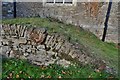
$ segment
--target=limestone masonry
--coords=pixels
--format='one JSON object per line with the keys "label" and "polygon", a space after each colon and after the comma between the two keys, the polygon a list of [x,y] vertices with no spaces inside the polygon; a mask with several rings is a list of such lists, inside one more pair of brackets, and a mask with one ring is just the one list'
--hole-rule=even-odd
{"label": "limestone masonry", "polygon": [[[108,3],[102,2],[97,2],[87,3],[77,2],[76,5],[57,5],[53,4],[49,5],[46,3],[43,4],[42,2],[18,2],[16,5],[17,13],[17,17],[37,17],[46,18],[51,17],[59,20],[68,24],[72,24],[83,28],[90,31],[95,34],[95,35],[101,39],[102,35],[103,35],[104,23],[108,6]],[[118,8],[118,4],[117,2],[113,2],[112,8],[109,21],[108,24],[108,29],[106,39],[106,41],[111,42],[119,43],[118,42],[118,12],[119,14]],[[12,18],[13,16],[13,3],[3,3],[3,18]]]}
{"label": "limestone masonry", "polygon": [[64,36],[60,35],[56,33],[48,33],[46,29],[44,28],[34,27],[30,27],[23,25],[14,24],[14,25],[7,24],[3,24],[1,29],[0,44],[0,48],[2,48],[2,53],[0,54],[4,57],[2,58],[15,58],[26,59],[32,63],[38,65],[46,65],[46,66],[50,64],[59,64],[64,66],[68,66],[73,63],[77,63],[83,65],[92,65],[96,68],[100,70],[104,70],[104,69],[109,72],[113,73],[114,72],[111,67],[110,69],[105,62],[106,61],[104,61],[100,59],[96,59],[95,57],[88,53],[84,50],[82,50],[80,46],[74,46],[76,45],[69,42],[70,41],[65,40]]}

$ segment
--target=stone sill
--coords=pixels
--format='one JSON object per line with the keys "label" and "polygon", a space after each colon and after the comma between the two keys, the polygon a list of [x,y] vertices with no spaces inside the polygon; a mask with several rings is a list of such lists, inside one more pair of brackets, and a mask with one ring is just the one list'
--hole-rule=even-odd
{"label": "stone sill", "polygon": [[65,4],[61,3],[45,3],[44,6],[76,6],[74,4],[70,4],[66,3]]}

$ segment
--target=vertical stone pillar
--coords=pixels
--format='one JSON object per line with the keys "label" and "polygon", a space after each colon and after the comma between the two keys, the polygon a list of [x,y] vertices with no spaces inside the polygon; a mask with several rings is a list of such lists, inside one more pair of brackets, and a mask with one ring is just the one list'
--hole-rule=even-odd
{"label": "vertical stone pillar", "polygon": [[44,6],[47,0],[42,0],[43,6]]}
{"label": "vertical stone pillar", "polygon": [[73,3],[72,1],[73,6],[76,6],[77,4],[77,0],[73,0]]}
{"label": "vertical stone pillar", "polygon": [[55,4],[55,0],[54,0],[54,4]]}
{"label": "vertical stone pillar", "polygon": [[63,0],[63,5],[65,1],[66,0]]}

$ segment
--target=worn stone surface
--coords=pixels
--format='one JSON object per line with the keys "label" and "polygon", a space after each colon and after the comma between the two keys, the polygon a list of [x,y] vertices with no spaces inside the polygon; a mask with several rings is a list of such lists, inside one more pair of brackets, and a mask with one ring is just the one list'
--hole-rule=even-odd
{"label": "worn stone surface", "polygon": [[[63,22],[74,25],[78,26],[90,31],[96,35],[97,37],[101,39],[102,37],[104,27],[104,23],[106,15],[106,12],[108,7],[108,3],[106,2],[90,2],[92,3],[84,2],[77,2],[75,7],[74,5],[71,6],[65,6],[51,5],[44,4],[44,6],[42,2],[18,2],[16,7],[17,9],[17,17],[33,17],[35,16],[45,18],[51,17],[52,18],[58,19]],[[118,7],[118,2],[113,2],[110,16],[108,24],[109,27],[108,28],[107,34],[106,41],[118,43],[118,18],[119,14]],[[13,17],[13,3],[3,3],[2,11],[3,13],[3,18],[8,18]],[[21,37],[23,33],[22,32],[24,31],[21,31]]]}
{"label": "worn stone surface", "polygon": [[[77,62],[79,64],[85,65],[89,64],[94,66],[95,64],[96,68],[102,69],[100,67],[103,63],[106,67],[106,63],[100,59],[96,59],[96,58],[87,53],[86,52],[85,50],[81,51],[81,47],[76,45],[80,45],[78,43],[74,44],[71,43],[66,40],[65,40],[64,36],[60,35],[53,33],[55,34],[48,34],[46,30],[42,28],[30,27],[32,28],[30,28],[26,26],[26,30],[24,24],[23,26],[19,25],[10,25],[12,29],[7,28],[11,31],[7,31],[7,30],[6,25],[2,25],[3,34],[4,35],[0,36],[1,40],[2,53],[1,54],[9,58],[15,58],[26,59],[30,61],[32,63],[38,65],[46,65],[46,66],[50,64],[54,64],[56,63],[62,65],[67,66],[73,63],[71,61],[75,62],[75,63]],[[14,31],[15,35],[8,34],[6,33],[11,32]],[[23,34],[24,33],[20,31],[24,31],[25,29],[25,32],[29,32],[27,34]],[[3,36],[8,36],[5,38],[3,38]],[[17,38],[13,37],[16,35]],[[10,26],[8,25],[7,25],[8,28]],[[26,37],[24,36],[27,35]],[[32,34],[33,32],[33,36]],[[29,39],[29,43],[28,41]],[[106,68],[105,66],[104,68]],[[21,35],[22,34],[22,37]]]}
{"label": "worn stone surface", "polygon": [[33,28],[29,35],[30,35],[30,39],[34,41],[36,43],[41,43],[39,44],[43,43],[43,42],[46,37],[46,33],[44,32],[47,32],[43,29],[40,31],[36,31],[40,29],[34,28]]}

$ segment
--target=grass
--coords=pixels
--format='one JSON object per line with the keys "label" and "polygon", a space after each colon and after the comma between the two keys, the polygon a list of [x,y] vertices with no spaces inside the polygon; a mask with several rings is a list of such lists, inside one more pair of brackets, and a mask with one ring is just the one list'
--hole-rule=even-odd
{"label": "grass", "polygon": [[109,66],[114,67],[117,71],[118,69],[118,47],[117,49],[116,44],[112,43],[103,42],[100,40],[94,35],[91,32],[87,31],[86,31],[81,28],[74,26],[70,24],[65,24],[59,21],[51,19],[34,18],[18,18],[16,19],[7,19],[2,21],[2,23],[7,24],[15,24],[28,25],[30,27],[34,25],[35,26],[39,27],[43,27],[47,29],[49,33],[55,32],[59,33],[63,35],[65,35],[66,39],[70,38],[70,42],[76,42],[80,44],[80,45],[84,45],[83,50],[84,50],[93,55],[104,60],[108,63]]}
{"label": "grass", "polygon": [[49,67],[41,66],[36,66],[29,63],[25,60],[15,59],[3,59],[3,73],[2,78],[114,78],[114,76],[107,73],[103,71],[104,72],[95,72],[95,71],[88,67],[81,67],[76,65],[72,65],[68,67],[63,67],[55,64],[51,65],[47,66]]}

